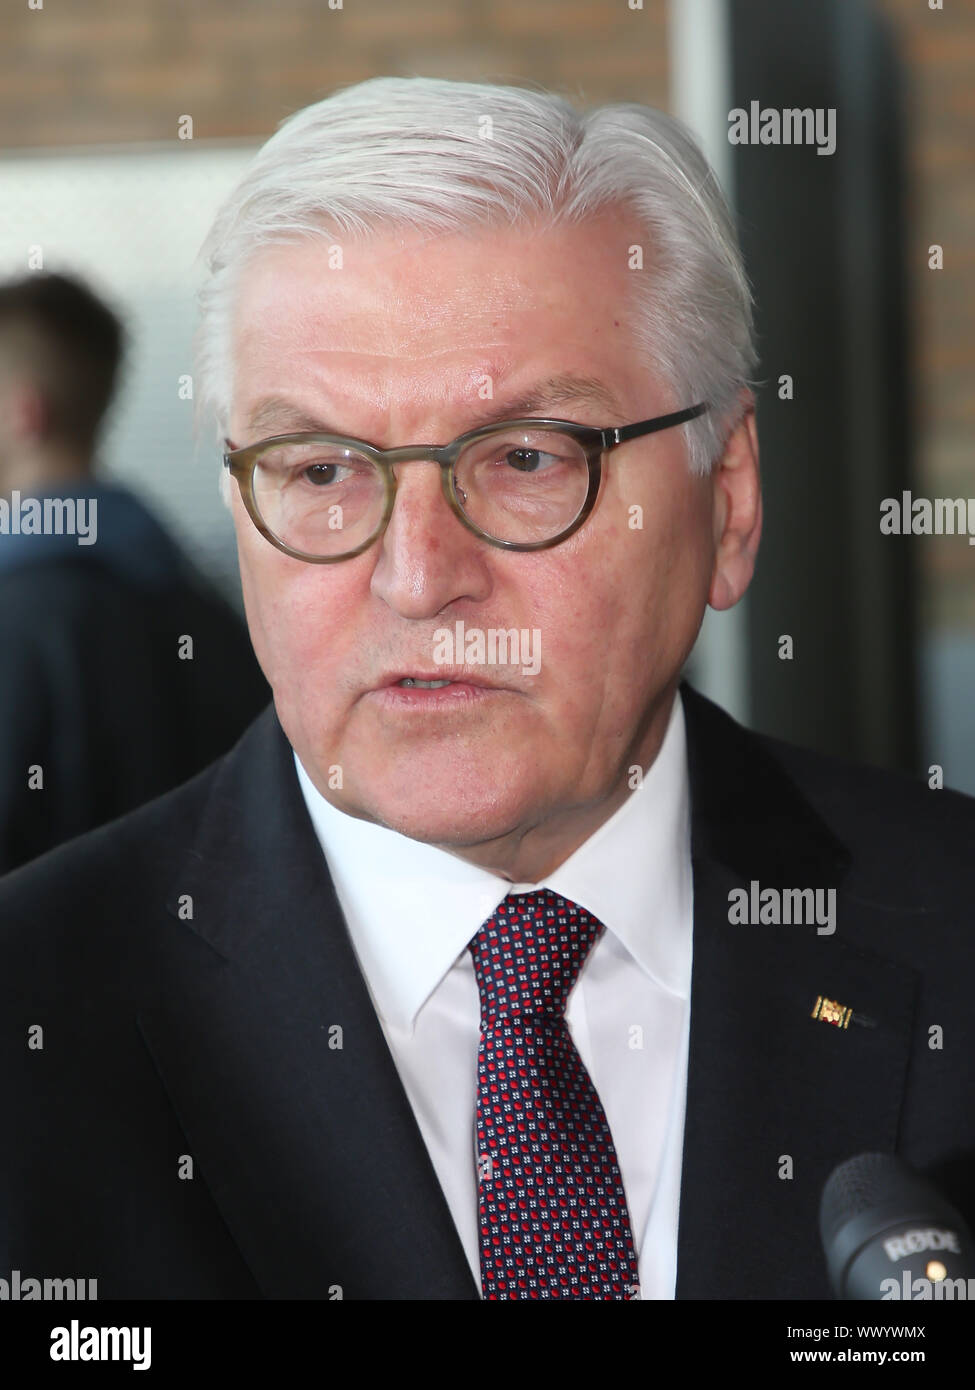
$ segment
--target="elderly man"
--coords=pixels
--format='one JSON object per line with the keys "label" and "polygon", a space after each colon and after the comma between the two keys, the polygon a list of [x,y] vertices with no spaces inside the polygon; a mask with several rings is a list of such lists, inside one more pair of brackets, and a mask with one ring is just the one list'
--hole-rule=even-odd
{"label": "elderly man", "polygon": [[635,104],[581,113],[542,92],[416,78],[366,81],[298,113],[269,141],[219,214],[208,243],[198,393],[218,420],[250,633],[275,701],[231,754],[181,789],[7,880],[3,890],[5,1077],[18,1141],[5,1182],[11,1267],[98,1277],[100,1296],[438,1299],[817,1298],[829,1293],[815,1226],[821,1186],[836,1163],[863,1150],[898,1151],[964,1197],[975,1133],[963,1036],[970,1029],[963,911],[972,891],[973,804],[876,772],[855,769],[749,734],[679,680],[706,607],[733,606],[749,585],[761,530],[749,296],[728,213],[699,151],[675,121]]}

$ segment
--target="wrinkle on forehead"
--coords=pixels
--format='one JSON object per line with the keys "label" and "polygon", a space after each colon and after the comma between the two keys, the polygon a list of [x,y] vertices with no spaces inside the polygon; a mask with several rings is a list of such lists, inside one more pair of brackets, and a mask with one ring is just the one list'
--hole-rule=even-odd
{"label": "wrinkle on forehead", "polygon": [[598,377],[622,389],[638,374],[627,315],[629,289],[624,251],[632,242],[634,228],[616,224],[607,229],[582,226],[552,230],[540,242],[504,228],[478,237],[370,243],[343,248],[343,269],[330,268],[328,243],[309,240],[267,247],[255,256],[242,278],[235,322],[237,359],[242,366],[240,403],[252,410],[265,396],[288,396],[310,412],[333,401],[348,419],[344,431],[369,438],[392,408],[405,417],[458,404],[482,402],[506,389],[522,391],[560,369]]}
{"label": "wrinkle on forehead", "polygon": [[494,273],[484,278],[432,278],[401,266],[397,274],[379,277],[323,271],[292,259],[292,263],[257,265],[241,286],[234,319],[239,346],[290,336],[327,352],[354,352],[362,356],[432,358],[452,349],[435,341],[439,335],[456,333],[486,339],[501,325],[554,310],[530,284],[530,279]]}

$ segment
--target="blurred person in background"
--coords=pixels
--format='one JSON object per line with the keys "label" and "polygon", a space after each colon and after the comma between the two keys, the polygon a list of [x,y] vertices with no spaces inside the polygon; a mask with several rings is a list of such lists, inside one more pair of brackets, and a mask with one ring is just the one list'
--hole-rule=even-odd
{"label": "blurred person in background", "polygon": [[76,279],[44,272],[0,286],[0,854],[2,874],[59,843],[107,821],[174,786],[226,751],[270,696],[243,626],[227,604],[202,580],[171,537],[130,490],[94,478],[97,440],[115,388],[124,345],[124,328],[112,310]]}

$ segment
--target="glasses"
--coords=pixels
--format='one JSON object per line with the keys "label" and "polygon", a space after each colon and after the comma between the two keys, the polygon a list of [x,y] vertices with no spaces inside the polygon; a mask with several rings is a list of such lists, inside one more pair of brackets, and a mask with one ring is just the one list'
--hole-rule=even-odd
{"label": "glasses", "polygon": [[362,553],[384,532],[392,513],[396,492],[395,464],[417,460],[434,461],[440,466],[443,495],[454,514],[469,531],[493,546],[520,551],[542,550],[558,544],[578,530],[591,512],[598,495],[603,454],[626,441],[686,423],[710,408],[705,403],[622,427],[597,428],[549,418],[525,418],[479,427],[443,446],[417,445],[383,450],[355,438],[321,433],[285,434],[237,449],[227,440],[223,464],[236,479],[245,508],[258,531],[272,544],[291,557],[313,563],[335,563]]}

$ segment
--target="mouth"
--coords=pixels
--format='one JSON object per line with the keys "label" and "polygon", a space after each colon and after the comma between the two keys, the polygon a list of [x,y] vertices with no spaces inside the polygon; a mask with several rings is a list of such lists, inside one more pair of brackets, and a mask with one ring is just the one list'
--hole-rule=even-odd
{"label": "mouth", "polygon": [[501,688],[495,683],[486,679],[483,675],[466,671],[461,668],[442,668],[436,673],[419,671],[407,672],[395,672],[383,677],[375,688],[380,691],[391,688],[424,690],[445,688],[451,685],[459,685],[488,690]]}
{"label": "mouth", "polygon": [[511,689],[486,678],[483,674],[466,671],[461,668],[442,668],[436,672],[420,670],[392,672],[381,679],[368,694],[388,712],[446,712],[452,710],[460,711],[491,702],[512,693]]}

